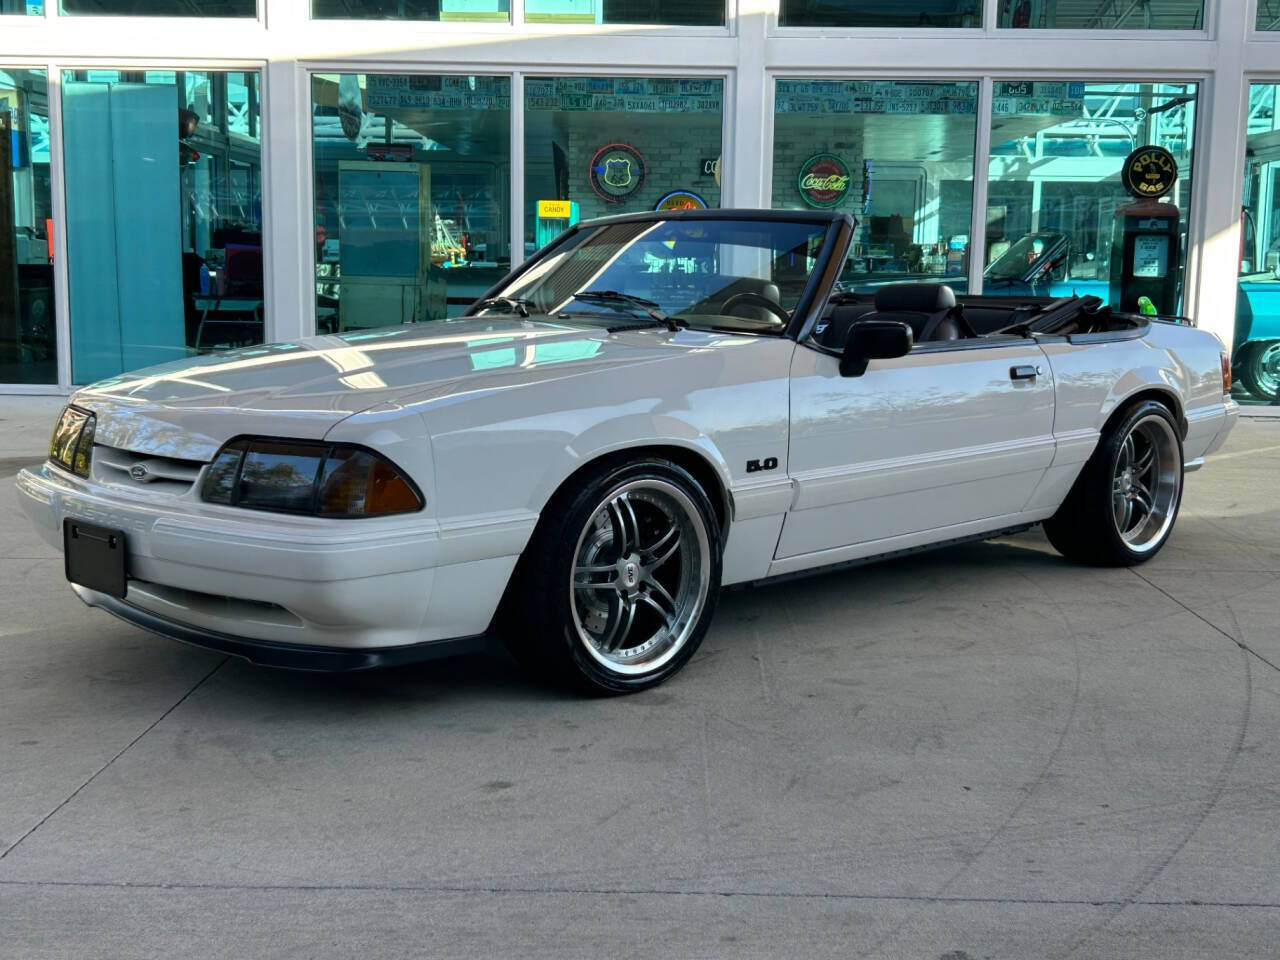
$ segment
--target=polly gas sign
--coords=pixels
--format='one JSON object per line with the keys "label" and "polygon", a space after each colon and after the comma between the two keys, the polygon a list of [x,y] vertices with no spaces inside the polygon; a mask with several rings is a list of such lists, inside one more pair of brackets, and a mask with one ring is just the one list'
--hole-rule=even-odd
{"label": "polly gas sign", "polygon": [[816,208],[831,208],[837,206],[844,198],[850,189],[852,178],[849,168],[840,158],[832,154],[823,153],[812,156],[801,167],[798,179],[798,188],[805,202]]}

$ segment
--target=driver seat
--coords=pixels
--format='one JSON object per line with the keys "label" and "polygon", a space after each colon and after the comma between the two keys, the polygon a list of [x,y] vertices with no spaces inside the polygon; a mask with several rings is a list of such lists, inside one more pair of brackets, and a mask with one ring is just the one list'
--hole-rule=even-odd
{"label": "driver seat", "polygon": [[[719,312],[720,306],[738,294],[749,293],[761,296],[781,306],[781,292],[779,286],[774,282],[752,277],[743,277],[734,281],[694,307],[690,312]],[[765,308],[746,303],[734,306],[732,315],[744,317],[766,323],[776,323],[779,317]]]}

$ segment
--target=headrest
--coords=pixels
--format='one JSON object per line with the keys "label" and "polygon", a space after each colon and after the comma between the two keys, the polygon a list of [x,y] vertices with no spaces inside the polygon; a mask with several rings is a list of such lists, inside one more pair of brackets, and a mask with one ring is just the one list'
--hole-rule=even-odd
{"label": "headrest", "polygon": [[957,305],[953,290],[947,284],[925,283],[898,283],[884,286],[876,290],[874,301],[876,310],[882,312],[903,312],[934,313],[951,309]]}

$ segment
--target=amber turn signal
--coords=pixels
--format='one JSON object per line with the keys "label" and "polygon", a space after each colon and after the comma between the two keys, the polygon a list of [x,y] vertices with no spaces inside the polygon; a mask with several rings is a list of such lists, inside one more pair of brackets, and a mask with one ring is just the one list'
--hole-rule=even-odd
{"label": "amber turn signal", "polygon": [[425,502],[415,486],[390,461],[368,449],[347,445],[244,437],[225,445],[205,472],[201,498],[208,502],[268,511],[313,514],[329,517],[353,518],[413,512],[422,508]]}

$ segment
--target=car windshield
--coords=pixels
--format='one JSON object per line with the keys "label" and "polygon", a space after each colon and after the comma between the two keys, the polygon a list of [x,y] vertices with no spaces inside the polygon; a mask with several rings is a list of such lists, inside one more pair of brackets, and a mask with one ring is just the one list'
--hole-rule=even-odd
{"label": "car windshield", "polygon": [[756,333],[782,333],[809,281],[829,227],[828,223],[763,219],[759,220],[694,219],[680,218],[608,223],[584,227],[480,303],[476,313],[542,314],[614,326],[655,323]]}
{"label": "car windshield", "polygon": [[1011,245],[988,266],[984,275],[987,280],[1017,280],[1031,276],[1043,269],[1051,260],[1055,262],[1059,259],[1066,239],[1065,234],[1042,232],[1023,236]]}

